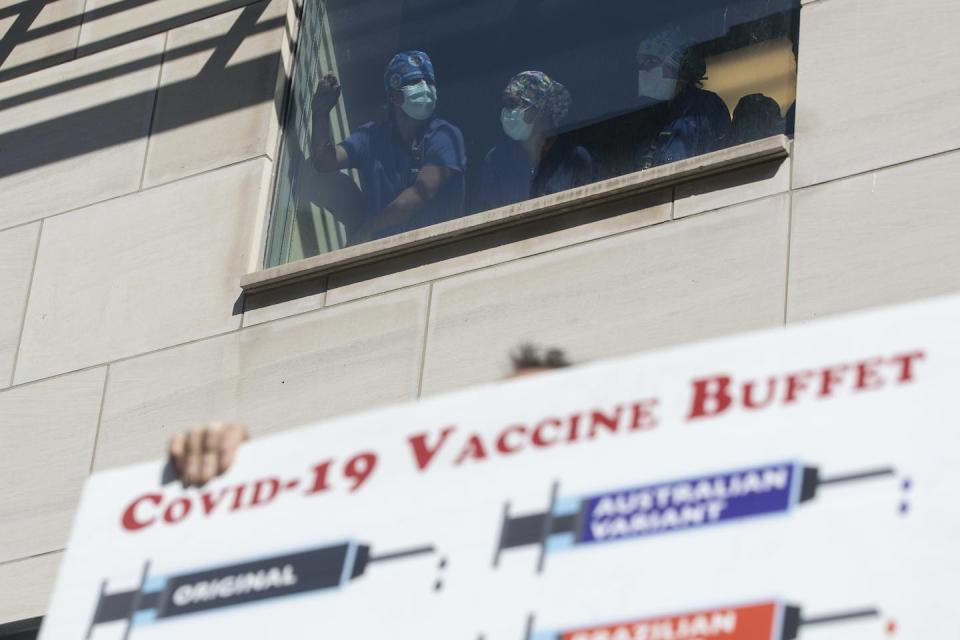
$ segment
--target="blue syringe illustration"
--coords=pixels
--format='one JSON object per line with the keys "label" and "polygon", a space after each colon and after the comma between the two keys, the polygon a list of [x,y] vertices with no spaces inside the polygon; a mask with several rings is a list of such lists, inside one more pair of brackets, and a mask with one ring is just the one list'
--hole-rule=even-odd
{"label": "blue syringe illustration", "polygon": [[172,575],[152,574],[149,561],[143,567],[139,589],[107,593],[107,581],[102,582],[96,607],[85,638],[90,639],[99,625],[123,620],[126,625],[123,639],[128,638],[132,629],[138,626],[199,612],[242,605],[266,599],[340,588],[363,575],[371,564],[434,553],[434,547],[430,545],[373,555],[369,545],[352,540],[270,557],[264,557]]}
{"label": "blue syringe illustration", "polygon": [[553,484],[548,510],[542,512],[516,516],[511,515],[509,502],[504,505],[502,526],[492,565],[497,568],[504,550],[531,545],[539,545],[540,553],[537,570],[542,572],[547,552],[699,528],[747,518],[788,513],[801,504],[814,498],[821,487],[894,476],[896,471],[890,466],[823,478],[818,468],[789,461],[580,496],[558,496],[558,483]]}

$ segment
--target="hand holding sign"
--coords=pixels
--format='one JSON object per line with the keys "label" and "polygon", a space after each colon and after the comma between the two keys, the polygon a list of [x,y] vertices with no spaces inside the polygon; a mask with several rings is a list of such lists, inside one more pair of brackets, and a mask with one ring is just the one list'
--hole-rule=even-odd
{"label": "hand holding sign", "polygon": [[201,486],[225,472],[232,464],[240,444],[249,438],[247,426],[239,424],[214,422],[197,426],[189,431],[176,434],[171,440],[169,446],[169,456],[175,470],[184,486]]}

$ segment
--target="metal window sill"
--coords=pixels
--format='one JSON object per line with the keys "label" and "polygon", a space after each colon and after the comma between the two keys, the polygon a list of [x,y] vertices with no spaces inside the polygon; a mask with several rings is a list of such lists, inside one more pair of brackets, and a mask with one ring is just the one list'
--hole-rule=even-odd
{"label": "metal window sill", "polygon": [[595,183],[571,190],[467,216],[454,220],[251,273],[241,278],[240,285],[246,294],[262,291],[411,252],[537,219],[581,209],[707,176],[787,157],[790,152],[790,139],[782,134],[693,158]]}

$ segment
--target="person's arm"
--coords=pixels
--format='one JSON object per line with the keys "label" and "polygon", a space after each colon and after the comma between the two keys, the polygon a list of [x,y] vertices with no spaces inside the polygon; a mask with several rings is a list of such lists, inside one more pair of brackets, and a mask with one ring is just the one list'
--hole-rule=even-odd
{"label": "person's arm", "polygon": [[700,146],[699,153],[708,153],[729,146],[732,142],[732,121],[730,112],[723,100],[715,94],[710,94],[710,98],[701,115],[702,120],[700,127],[701,135],[706,135]]}
{"label": "person's arm", "polygon": [[592,154],[584,147],[578,146],[575,151],[574,187],[583,186],[598,181],[598,173],[595,161]]}
{"label": "person's arm", "polygon": [[375,217],[367,223],[362,231],[366,237],[373,236],[384,229],[407,222],[421,210],[424,205],[437,196],[444,184],[456,175],[464,173],[466,169],[466,159],[462,135],[458,129],[449,124],[445,124],[432,135],[423,151],[424,157],[422,167],[414,184],[403,191]]}
{"label": "person's arm", "polygon": [[478,205],[477,211],[485,211],[497,208],[497,182],[496,170],[495,149],[491,149],[485,157],[481,168],[479,186],[476,198]]}
{"label": "person's arm", "polygon": [[422,168],[415,183],[410,187],[401,192],[387,207],[367,225],[367,234],[372,235],[384,229],[405,223],[427,203],[435,197],[452,173],[450,168],[433,165],[429,165]]}
{"label": "person's arm", "polygon": [[341,93],[341,87],[335,75],[329,74],[320,79],[313,101],[312,118],[312,134],[310,142],[310,159],[319,173],[328,173],[349,167],[349,158],[345,149],[340,145],[334,144],[332,135],[331,112],[336,105]]}
{"label": "person's arm", "polygon": [[179,433],[171,438],[168,449],[169,456],[173,469],[184,486],[200,486],[227,471],[234,461],[238,448],[249,436],[247,427],[241,424],[219,423],[215,422],[197,426],[190,430]]}

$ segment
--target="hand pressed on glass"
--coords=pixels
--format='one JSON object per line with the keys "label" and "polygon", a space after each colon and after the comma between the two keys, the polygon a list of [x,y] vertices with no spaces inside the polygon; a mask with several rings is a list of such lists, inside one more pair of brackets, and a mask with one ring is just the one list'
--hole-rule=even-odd
{"label": "hand pressed on glass", "polygon": [[340,83],[336,75],[329,73],[320,79],[313,101],[313,108],[315,113],[319,112],[327,115],[336,105],[340,97],[342,90]]}

